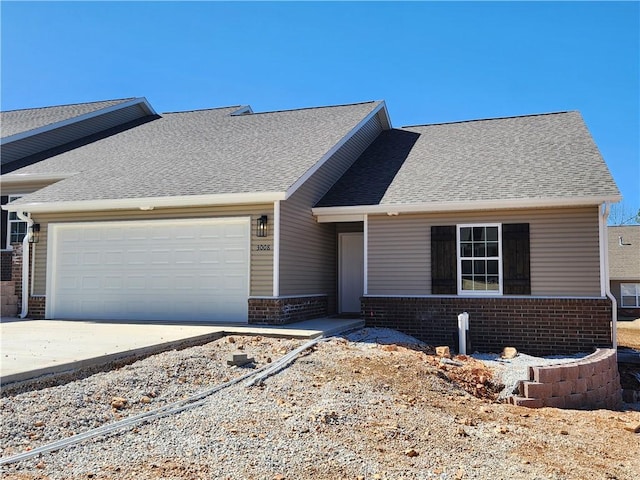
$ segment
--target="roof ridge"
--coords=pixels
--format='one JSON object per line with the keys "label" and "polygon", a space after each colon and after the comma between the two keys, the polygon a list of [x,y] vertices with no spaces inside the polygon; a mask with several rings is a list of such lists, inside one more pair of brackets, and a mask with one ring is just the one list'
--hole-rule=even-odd
{"label": "roof ridge", "polygon": [[2,110],[1,113],[6,113],[22,111],[31,110],[42,110],[54,108],[64,107],[68,107],[80,105],[89,105],[93,104],[110,102],[114,102],[118,101],[122,103],[143,97],[128,97],[126,98],[112,99],[87,102],[81,102],[65,104],[57,105],[53,105],[38,107],[24,108],[8,110]]}
{"label": "roof ridge", "polygon": [[556,115],[570,113],[579,113],[579,110],[569,110],[563,111],[550,112],[531,114],[517,115],[498,117],[493,117],[474,119],[464,120],[445,122],[441,122],[425,124],[406,125],[397,128],[409,128],[427,126],[431,126],[444,125],[477,122],[499,120],[533,117],[539,116]]}
{"label": "roof ridge", "polygon": [[229,105],[231,106],[216,107],[200,109],[195,109],[179,111],[174,111],[162,112],[162,115],[167,114],[173,114],[190,113],[210,111],[216,110],[231,109],[238,109],[243,107],[247,105]]}
{"label": "roof ridge", "polygon": [[257,115],[275,113],[291,112],[296,111],[318,109],[344,107],[352,106],[369,104],[373,104],[382,101],[380,100],[371,100],[373,101],[368,101],[351,103],[334,105],[327,105],[308,107],[303,107],[290,109],[276,110],[260,112],[255,112],[251,115]]}

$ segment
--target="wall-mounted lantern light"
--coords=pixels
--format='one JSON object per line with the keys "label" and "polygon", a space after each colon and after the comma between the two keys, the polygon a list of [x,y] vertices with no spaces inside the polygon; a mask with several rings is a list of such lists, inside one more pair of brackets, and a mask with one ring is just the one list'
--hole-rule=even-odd
{"label": "wall-mounted lantern light", "polygon": [[41,224],[35,223],[30,227],[29,238],[29,243],[39,243],[40,225]]}
{"label": "wall-mounted lantern light", "polygon": [[257,220],[257,237],[267,237],[268,233],[267,224],[267,215],[261,215]]}

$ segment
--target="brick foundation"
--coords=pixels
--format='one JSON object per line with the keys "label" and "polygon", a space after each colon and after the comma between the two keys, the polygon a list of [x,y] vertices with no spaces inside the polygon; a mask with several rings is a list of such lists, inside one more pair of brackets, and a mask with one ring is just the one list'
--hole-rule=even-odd
{"label": "brick foundation", "polygon": [[28,318],[36,320],[41,320],[45,318],[45,313],[46,297],[30,297],[28,303]]}
{"label": "brick foundation", "polygon": [[469,337],[472,351],[499,352],[506,346],[516,347],[519,351],[533,355],[568,354],[579,352],[589,352],[600,347],[611,348],[611,302],[607,299],[547,299],[515,297],[492,298],[424,297],[395,297],[367,296],[362,298],[362,313],[367,326],[394,328],[433,345],[447,345],[457,350],[457,315],[465,311],[469,313]]}
{"label": "brick foundation", "polygon": [[529,368],[529,380],[520,383],[518,396],[509,397],[509,403],[516,405],[534,408],[549,407],[579,409],[593,409],[604,408],[614,410],[622,408],[622,392],[618,368],[616,351],[612,349],[598,349],[595,353],[584,358],[573,362],[563,364]]}
{"label": "brick foundation", "polygon": [[15,283],[15,293],[18,297],[19,305],[22,301],[22,277],[23,257],[22,253],[23,249],[22,243],[12,243],[12,249],[13,247],[11,262],[12,260],[11,271],[11,278]]}
{"label": "brick foundation", "polygon": [[324,317],[328,315],[328,297],[324,295],[316,296],[285,297],[273,298],[249,298],[249,316],[248,320],[250,324],[260,324],[277,325],[291,323],[316,318]]}

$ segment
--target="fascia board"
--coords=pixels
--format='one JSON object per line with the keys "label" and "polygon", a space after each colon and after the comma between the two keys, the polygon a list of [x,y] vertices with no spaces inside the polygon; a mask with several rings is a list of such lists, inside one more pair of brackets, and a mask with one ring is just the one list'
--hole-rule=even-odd
{"label": "fascia board", "polygon": [[[337,150],[341,147],[359,131],[369,120],[383,110],[386,116],[386,105],[384,101],[381,101],[380,103],[337,143],[317,162],[300,177],[286,192],[286,198],[290,197],[313,175],[334,155]],[[388,115],[386,117],[388,120]]]}
{"label": "fascia board", "polygon": [[240,193],[184,196],[166,197],[155,197],[116,199],[58,202],[44,203],[37,202],[2,205],[3,210],[18,212],[38,213],[47,212],[53,213],[60,212],[71,212],[121,210],[151,210],[155,208],[188,207],[222,205],[238,205],[264,203],[271,203],[285,198],[285,192],[253,192],[251,193]]}
{"label": "fascia board", "polygon": [[608,197],[588,197],[528,199],[483,200],[467,202],[441,202],[410,204],[383,204],[359,206],[317,207],[312,209],[312,214],[318,217],[327,216],[366,214],[381,214],[422,213],[453,212],[487,210],[496,210],[555,207],[584,206],[594,206],[609,202],[615,203],[622,198],[617,195]]}
{"label": "fascia board", "polygon": [[146,111],[148,115],[155,115],[157,114],[153,108],[148,102],[145,97],[139,97],[128,101],[81,115],[68,119],[16,134],[0,139],[0,144],[4,145],[49,131],[53,130],[99,116],[121,109],[138,104]]}

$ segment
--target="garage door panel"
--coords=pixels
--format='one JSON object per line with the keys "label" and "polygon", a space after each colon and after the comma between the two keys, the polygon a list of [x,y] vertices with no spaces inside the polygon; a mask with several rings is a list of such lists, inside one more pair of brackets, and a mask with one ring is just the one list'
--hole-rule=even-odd
{"label": "garage door panel", "polygon": [[111,319],[237,322],[247,322],[247,299],[249,291],[249,245],[250,223],[248,218],[218,219],[165,220],[142,222],[102,222],[75,224],[49,224],[52,269],[49,296],[52,300],[49,318]]}

